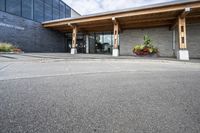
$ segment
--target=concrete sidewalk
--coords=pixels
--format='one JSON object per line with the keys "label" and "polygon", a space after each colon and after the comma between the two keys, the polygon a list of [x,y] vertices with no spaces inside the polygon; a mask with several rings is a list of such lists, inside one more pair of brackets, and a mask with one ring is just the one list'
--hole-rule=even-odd
{"label": "concrete sidewalk", "polygon": [[200,63],[178,61],[173,59],[164,59],[156,58],[158,59],[146,58],[147,59],[141,58],[136,58],[128,56],[126,57],[121,57],[115,58],[109,55],[89,55],[83,54],[74,55],[62,53],[35,53],[33,54],[24,54],[16,55],[12,54],[8,55],[3,55],[0,59],[0,80],[15,79],[34,77],[40,77],[68,75],[81,74],[100,73],[129,72],[144,71],[148,71],[152,72],[157,71],[177,71],[188,70],[192,69],[192,71],[199,71]]}
{"label": "concrete sidewalk", "polygon": [[[128,56],[124,56],[114,57],[110,55],[91,54],[78,54],[72,55],[68,53],[23,53],[21,54],[0,54],[0,60],[1,62],[18,61],[26,61],[43,60],[79,60],[121,60],[119,59],[128,60],[150,60],[167,61],[178,61],[177,59],[173,58],[165,58],[147,57],[142,57]],[[181,61],[184,62],[193,62],[200,63],[200,59],[192,59],[189,61]]]}

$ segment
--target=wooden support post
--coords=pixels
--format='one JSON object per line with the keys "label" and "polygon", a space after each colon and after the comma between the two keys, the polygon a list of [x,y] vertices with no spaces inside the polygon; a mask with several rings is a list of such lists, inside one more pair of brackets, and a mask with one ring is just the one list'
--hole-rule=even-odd
{"label": "wooden support post", "polygon": [[117,22],[115,23],[114,24],[114,34],[113,32],[114,36],[114,44],[113,48],[115,49],[119,49],[118,48],[119,39],[118,41],[119,32],[119,23]]}
{"label": "wooden support post", "polygon": [[178,36],[179,40],[178,38],[179,42],[178,45],[179,49],[177,51],[177,58],[180,60],[189,60],[189,51],[187,50],[187,46],[186,31],[186,16],[190,13],[191,9],[192,8],[185,8],[185,10],[180,14],[175,22],[170,29],[173,30],[174,30],[177,25],[178,27]]}
{"label": "wooden support post", "polygon": [[72,41],[71,54],[76,54],[77,52],[77,48],[76,50],[77,45],[76,47],[77,43],[77,25],[73,25],[69,23],[67,24],[72,27]]}
{"label": "wooden support post", "polygon": [[190,8],[185,8],[185,9],[182,13],[178,18],[178,23],[179,37],[179,48],[182,49],[187,49],[186,34],[186,15],[188,15],[191,10]]}
{"label": "wooden support post", "polygon": [[77,36],[77,26],[73,26],[72,39],[72,48],[76,48]]}
{"label": "wooden support post", "polygon": [[192,8],[185,8],[185,9],[180,16],[182,18],[184,18],[190,13],[191,9]]}
{"label": "wooden support post", "polygon": [[183,19],[180,15],[178,19],[178,23],[179,37],[179,48],[182,49],[187,49],[186,36],[186,21],[185,16]]}
{"label": "wooden support post", "polygon": [[179,25],[179,18],[186,18],[186,16],[190,13],[191,9],[192,8],[185,8],[183,12],[178,16],[178,20],[177,18],[174,23],[169,29],[170,30],[174,30],[176,27],[177,26]]}
{"label": "wooden support post", "polygon": [[114,37],[113,52],[113,56],[119,56],[119,32],[120,26],[118,21],[114,18],[112,18],[112,19],[114,26],[113,37]]}
{"label": "wooden support post", "polygon": [[186,34],[186,18],[181,16],[179,16],[178,19],[178,23],[179,39],[179,44],[178,59],[181,60],[189,60],[189,51],[187,49]]}
{"label": "wooden support post", "polygon": [[113,17],[112,18],[113,24],[117,24],[116,23],[118,24],[118,32],[122,32],[122,30],[119,22],[117,18]]}

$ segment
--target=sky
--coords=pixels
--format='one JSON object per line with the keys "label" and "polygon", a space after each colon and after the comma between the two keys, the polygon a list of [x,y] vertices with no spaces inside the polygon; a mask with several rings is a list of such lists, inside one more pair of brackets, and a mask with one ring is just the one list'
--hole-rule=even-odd
{"label": "sky", "polygon": [[86,15],[91,14],[103,12],[116,10],[128,8],[142,6],[146,5],[160,3],[165,2],[176,1],[174,0],[62,0],[64,1],[75,10],[82,15]]}

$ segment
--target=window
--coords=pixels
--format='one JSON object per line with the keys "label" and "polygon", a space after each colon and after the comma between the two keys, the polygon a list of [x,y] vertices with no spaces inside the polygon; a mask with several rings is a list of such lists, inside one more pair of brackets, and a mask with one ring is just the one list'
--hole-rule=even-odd
{"label": "window", "polygon": [[65,18],[65,4],[62,2],[60,2],[60,18]]}
{"label": "window", "polygon": [[5,11],[5,0],[0,0],[0,9],[1,11]]}
{"label": "window", "polygon": [[112,33],[106,32],[108,33],[95,33],[95,43],[94,41],[92,45],[92,42],[91,45],[95,46],[95,49],[96,53],[103,54],[111,54],[112,48]]}
{"label": "window", "polygon": [[53,9],[53,19],[59,19],[59,10],[54,8]]}
{"label": "window", "polygon": [[71,17],[71,8],[68,6],[66,6],[66,16],[64,17],[68,18]]}
{"label": "window", "polygon": [[9,14],[10,13],[21,16],[21,0],[7,0],[6,3],[6,10]]}
{"label": "window", "polygon": [[53,0],[53,8],[59,9],[59,0]]}
{"label": "window", "polygon": [[52,16],[53,18],[52,13],[52,6],[50,6],[50,5],[45,3],[45,21],[52,20]]}
{"label": "window", "polygon": [[22,0],[22,16],[29,19],[33,19],[33,0]]}
{"label": "window", "polygon": [[104,36],[104,40],[103,38],[104,42],[105,43],[110,43],[108,44],[112,45],[112,34],[110,33],[105,33]]}
{"label": "window", "polygon": [[49,5],[52,5],[52,0],[45,0],[45,3]]}
{"label": "window", "polygon": [[53,19],[59,19],[60,17],[59,16],[60,12],[59,11],[60,4],[59,1],[61,0],[53,0]]}
{"label": "window", "polygon": [[12,14],[16,15],[39,22],[47,21],[62,18],[67,18],[71,17],[71,8],[64,3],[63,1],[59,0],[0,0],[0,11],[5,11]]}
{"label": "window", "polygon": [[44,19],[44,14],[43,16],[44,12],[44,7],[43,9],[44,5],[43,7],[44,3],[44,2],[40,0],[34,0],[34,19],[35,21],[42,22]]}

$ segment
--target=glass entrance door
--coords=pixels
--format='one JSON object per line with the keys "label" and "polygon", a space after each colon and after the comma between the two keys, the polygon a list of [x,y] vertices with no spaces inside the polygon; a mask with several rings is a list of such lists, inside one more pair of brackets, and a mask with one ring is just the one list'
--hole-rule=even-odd
{"label": "glass entrance door", "polygon": [[84,40],[85,39],[78,39],[77,42],[77,52],[80,53],[86,53],[86,44]]}
{"label": "glass entrance door", "polygon": [[[86,53],[86,47],[85,36],[82,34],[78,34],[77,39],[77,46],[76,46],[78,54],[79,53]],[[68,53],[70,53],[72,45],[72,35],[73,34],[69,33],[67,35],[67,41],[66,48]]]}
{"label": "glass entrance door", "polygon": [[[87,49],[88,53],[93,54],[112,54],[113,44],[113,36],[112,32],[102,32],[98,33],[91,33],[88,35],[86,35],[82,33],[78,33],[77,38],[77,46],[76,46],[78,54],[79,53],[86,53],[86,49]],[[66,48],[68,53],[70,53],[72,45],[72,33],[67,33],[67,39]],[[87,47],[86,44],[86,39],[87,41]]]}

